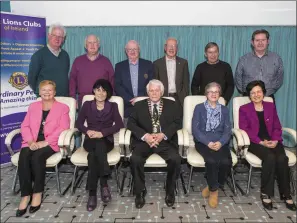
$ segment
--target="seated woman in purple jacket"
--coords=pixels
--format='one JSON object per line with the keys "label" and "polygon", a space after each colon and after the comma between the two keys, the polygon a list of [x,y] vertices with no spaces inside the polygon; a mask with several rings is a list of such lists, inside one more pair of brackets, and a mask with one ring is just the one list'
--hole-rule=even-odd
{"label": "seated woman in purple jacket", "polygon": [[246,90],[250,98],[251,102],[240,107],[239,112],[239,128],[245,130],[249,137],[251,142],[248,151],[254,154],[262,160],[261,189],[261,198],[263,206],[269,210],[273,210],[272,202],[270,197],[274,195],[274,184],[275,174],[276,174],[279,187],[279,191],[281,199],[285,200],[286,207],[291,210],[295,211],[297,210],[290,194],[290,183],[288,161],[282,142],[282,129],[275,105],[274,103],[262,101],[266,92],[266,91],[264,82],[255,80],[251,82],[247,85]]}
{"label": "seated woman in purple jacket", "polygon": [[[117,103],[111,102],[109,100],[113,93],[113,89],[109,81],[102,79],[98,79],[93,86],[93,92],[95,96],[93,101],[86,101],[83,105],[76,122],[76,126],[81,132],[85,134],[85,138],[83,146],[88,153],[88,176],[86,189],[89,190],[89,198],[87,204],[87,211],[93,211],[97,206],[97,185],[98,179],[100,176],[101,198],[104,203],[108,203],[111,199],[111,193],[107,183],[108,176],[111,172],[107,159],[107,153],[111,151],[114,145],[113,140],[113,134],[119,131],[124,125],[121,117],[119,113]],[[84,124],[85,120],[87,123],[88,128]]]}
{"label": "seated woman in purple jacket", "polygon": [[221,94],[221,88],[219,84],[215,82],[211,82],[205,86],[205,93],[207,100],[203,103],[196,105],[193,116],[192,123],[192,133],[194,137],[195,145],[196,149],[202,156],[204,158],[206,170],[207,187],[203,189],[202,194],[203,197],[210,197],[208,202],[211,208],[216,208],[218,204],[218,188],[224,185],[226,177],[230,172],[232,164],[231,154],[228,146],[231,135],[231,127],[228,109],[226,106],[221,105],[218,101]]}

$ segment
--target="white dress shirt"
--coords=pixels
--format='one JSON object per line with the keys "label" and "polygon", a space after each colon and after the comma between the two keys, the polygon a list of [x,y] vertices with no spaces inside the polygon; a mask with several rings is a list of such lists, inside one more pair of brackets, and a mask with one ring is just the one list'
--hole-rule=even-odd
{"label": "white dress shirt", "polygon": [[176,78],[176,58],[172,59],[169,59],[166,55],[166,64],[168,80],[168,93],[176,93],[176,86],[175,82]]}

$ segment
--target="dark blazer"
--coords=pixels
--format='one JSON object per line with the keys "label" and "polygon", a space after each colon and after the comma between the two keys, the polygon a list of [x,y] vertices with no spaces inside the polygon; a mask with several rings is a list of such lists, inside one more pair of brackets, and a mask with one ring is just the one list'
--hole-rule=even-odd
{"label": "dark blazer", "polygon": [[229,116],[229,112],[227,107],[222,105],[221,108],[221,119],[220,123],[217,128],[212,131],[206,131],[207,115],[207,111],[203,102],[200,104],[196,105],[193,115],[192,122],[192,133],[195,141],[203,143],[204,145],[208,145],[210,142],[214,142],[219,141],[222,145],[223,146],[229,142],[231,137],[232,131],[232,129]]}
{"label": "dark blazer", "polygon": [[[175,80],[177,95],[180,102],[183,107],[184,98],[189,95],[189,74],[188,61],[182,58],[178,57],[176,57],[176,80]],[[154,68],[154,78],[159,80],[163,83],[164,87],[164,96],[168,96],[168,78],[166,64],[166,58],[165,56],[153,62]]]}
{"label": "dark blazer", "polygon": [[[260,129],[258,117],[256,111],[252,102],[249,103],[244,105],[242,105],[239,109],[239,128],[247,132],[251,142],[258,144],[262,140],[258,137],[259,129]],[[272,140],[276,140],[282,143],[282,127],[277,113],[276,108],[274,103],[262,101],[263,105],[265,123],[267,128],[267,131],[271,139]]]}
{"label": "dark blazer", "polygon": [[[116,95],[120,96],[123,98],[124,102],[124,110],[125,108],[124,117],[128,117],[133,107],[129,101],[133,98],[134,98],[132,87],[131,77],[130,73],[129,60],[125,60],[121,62],[120,62],[115,65],[115,91]],[[139,58],[138,81],[138,95],[136,96],[147,96],[146,87],[146,86],[151,79],[153,79],[153,67],[152,62],[144,59]]]}
{"label": "dark blazer", "polygon": [[[141,138],[147,133],[152,133],[152,123],[147,100],[143,100],[135,103],[134,108],[128,120],[127,127],[132,133],[133,140],[142,141]],[[176,147],[177,145],[177,132],[181,127],[181,121],[180,116],[178,113],[177,104],[173,101],[163,98],[163,110],[161,114],[160,119],[161,130],[167,138],[167,142],[173,142]]]}

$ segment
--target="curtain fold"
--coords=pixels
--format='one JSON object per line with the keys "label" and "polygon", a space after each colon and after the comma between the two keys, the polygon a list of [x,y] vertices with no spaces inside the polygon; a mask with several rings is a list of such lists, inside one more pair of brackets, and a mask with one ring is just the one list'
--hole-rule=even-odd
{"label": "curtain fold", "polygon": [[[204,55],[204,47],[209,41],[216,42],[220,48],[220,59],[229,63],[234,74],[238,60],[243,55],[251,51],[251,34],[257,29],[266,29],[270,34],[270,39],[269,50],[276,52],[281,56],[284,64],[284,81],[282,86],[275,95],[277,108],[280,119],[283,126],[292,128],[296,130],[296,26],[113,26],[109,27],[66,27],[67,37],[64,46],[71,58],[71,66],[75,57],[85,53],[84,46],[85,37],[89,34],[94,34],[99,36],[101,45],[100,49],[100,53],[108,57],[114,66],[118,62],[127,59],[124,50],[125,45],[129,40],[133,39],[139,42],[140,46],[140,57],[153,61],[164,55],[164,42],[169,37],[173,37],[177,38],[179,47],[178,56],[182,57],[188,60],[189,64],[190,79],[191,84],[193,74],[197,65],[205,60]],[[228,105],[230,112],[230,118],[232,113],[232,102]],[[232,97],[240,95],[236,89]]]}

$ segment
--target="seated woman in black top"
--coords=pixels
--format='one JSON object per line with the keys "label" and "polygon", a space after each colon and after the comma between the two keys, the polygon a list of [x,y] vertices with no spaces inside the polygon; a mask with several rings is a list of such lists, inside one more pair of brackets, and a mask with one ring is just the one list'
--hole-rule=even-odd
{"label": "seated woman in black top", "polygon": [[[104,203],[108,203],[111,199],[111,194],[107,182],[108,177],[111,172],[107,159],[107,153],[111,151],[114,145],[113,140],[113,134],[117,132],[124,127],[123,121],[119,113],[118,107],[117,103],[111,102],[109,100],[113,94],[113,89],[109,81],[102,79],[98,79],[93,86],[94,100],[84,102],[76,123],[77,128],[86,135],[83,146],[88,153],[88,176],[86,189],[89,190],[89,198],[87,204],[87,211],[93,211],[97,206],[97,185],[98,179],[100,176],[101,198]],[[88,128],[84,124],[85,120],[87,123]]]}

